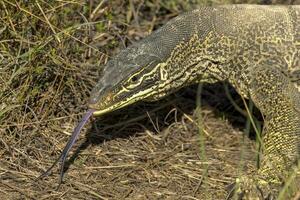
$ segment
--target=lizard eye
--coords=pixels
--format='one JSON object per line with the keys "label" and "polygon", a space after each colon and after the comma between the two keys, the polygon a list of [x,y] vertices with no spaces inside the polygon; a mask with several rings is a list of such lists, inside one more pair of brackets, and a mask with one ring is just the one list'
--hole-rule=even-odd
{"label": "lizard eye", "polygon": [[132,76],[130,80],[133,84],[134,83],[138,80],[137,76]]}
{"label": "lizard eye", "polygon": [[140,83],[139,79],[137,75],[133,75],[135,76],[130,77],[127,82],[124,86],[124,87],[128,89],[132,89],[139,85]]}

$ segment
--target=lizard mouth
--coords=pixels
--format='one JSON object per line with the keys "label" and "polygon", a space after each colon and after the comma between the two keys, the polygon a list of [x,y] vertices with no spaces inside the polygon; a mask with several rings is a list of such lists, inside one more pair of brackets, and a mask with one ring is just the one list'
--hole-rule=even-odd
{"label": "lizard mouth", "polygon": [[103,109],[99,109],[97,106],[97,104],[89,104],[89,108],[93,110],[94,110],[93,115],[95,116],[99,116],[104,114],[107,113],[117,110],[126,106],[134,103],[140,99],[136,98],[134,99],[133,99],[129,101],[124,101],[117,104],[112,105],[112,106],[107,107]]}
{"label": "lizard mouth", "polygon": [[89,108],[94,110],[93,115],[96,116],[102,115],[106,113],[114,111],[124,107],[132,104],[138,101],[145,99],[150,96],[151,96],[153,92],[153,88],[149,88],[145,90],[144,90],[133,95],[129,98],[122,101],[118,102],[106,107],[104,104],[103,109],[99,109],[99,105],[96,103],[91,103],[89,104]]}

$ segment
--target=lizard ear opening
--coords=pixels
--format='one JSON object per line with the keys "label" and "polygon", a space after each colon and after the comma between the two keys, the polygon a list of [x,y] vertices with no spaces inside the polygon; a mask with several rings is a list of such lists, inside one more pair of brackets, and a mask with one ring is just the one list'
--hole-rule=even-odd
{"label": "lizard ear opening", "polygon": [[160,69],[160,79],[164,81],[167,80],[168,74],[168,73],[162,66]]}
{"label": "lizard ear opening", "polygon": [[164,63],[161,63],[160,66],[160,79],[165,81],[166,79],[167,81],[168,75],[168,71],[166,69],[166,65],[168,64]]}

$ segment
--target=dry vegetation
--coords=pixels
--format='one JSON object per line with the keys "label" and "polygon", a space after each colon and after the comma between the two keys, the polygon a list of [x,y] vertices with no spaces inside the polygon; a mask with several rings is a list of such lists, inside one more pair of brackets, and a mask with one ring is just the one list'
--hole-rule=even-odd
{"label": "dry vegetation", "polygon": [[[142,38],[171,18],[184,11],[197,7],[197,4],[206,5],[229,3],[290,3],[299,4],[299,1],[249,0],[193,0],[189,1],[177,0],[128,1],[116,0],[111,1],[99,0],[77,1],[20,1],[0,0],[0,199],[224,199],[227,186],[235,180],[241,168],[251,170],[255,169],[255,143],[243,137],[242,131],[245,121],[226,99],[222,86],[206,86],[203,93],[202,117],[205,134],[205,154],[200,144],[195,107],[196,89],[192,87],[183,90],[157,103],[141,103],[93,120],[86,126],[75,146],[69,161],[63,185],[57,191],[58,175],[57,167],[47,178],[38,181],[34,179],[56,159],[80,117],[85,112],[90,90],[100,76],[103,64],[119,50]],[[237,95],[233,94],[236,101],[241,101]]]}

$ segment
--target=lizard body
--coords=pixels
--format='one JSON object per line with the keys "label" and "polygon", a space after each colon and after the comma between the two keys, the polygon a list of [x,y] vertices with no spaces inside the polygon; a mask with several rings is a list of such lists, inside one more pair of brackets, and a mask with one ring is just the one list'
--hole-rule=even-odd
{"label": "lizard body", "polygon": [[[299,158],[300,152],[300,22],[300,6],[269,6],[247,5],[227,5],[214,7],[204,7],[181,15],[171,20],[165,25],[142,40],[123,50],[107,63],[103,71],[103,75],[91,93],[89,106],[94,115],[101,115],[134,103],[138,101],[155,101],[185,86],[202,82],[212,83],[226,80],[234,86],[240,95],[251,99],[264,115],[263,157],[261,167],[256,173],[242,177],[238,182],[239,191],[243,193],[247,191],[254,196],[262,190],[269,194],[275,191],[278,185],[282,184],[293,165]],[[75,141],[71,141],[64,150],[65,156]]]}
{"label": "lizard body", "polygon": [[240,181],[240,191],[247,191],[255,196],[261,190],[271,193],[275,186],[281,184],[293,165],[298,160],[300,153],[300,33],[300,6],[269,6],[247,5],[227,5],[214,7],[204,7],[181,15],[171,20],[165,25],[144,39],[122,51],[107,64],[102,78],[92,92],[90,107],[96,110],[93,114],[100,115],[118,109],[138,101],[153,101],[161,98],[187,85],[203,82],[211,83],[226,80],[234,86],[239,94],[247,98],[251,98],[265,116],[264,129],[262,165],[258,172],[251,177],[245,176]]}

